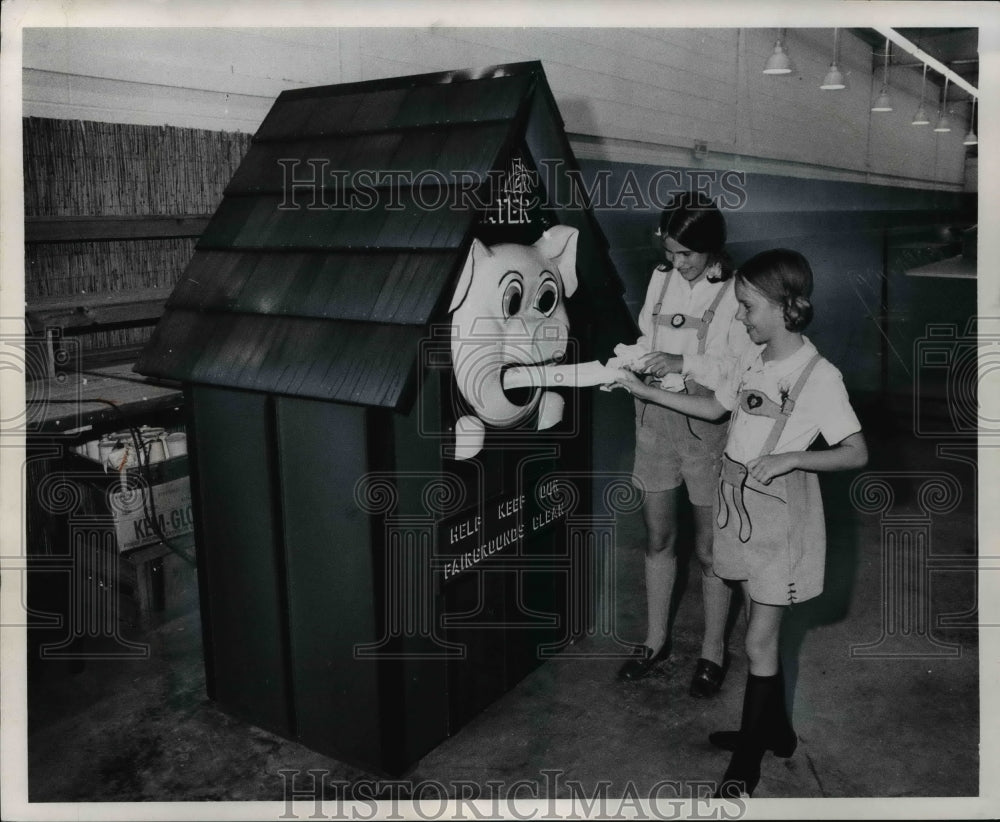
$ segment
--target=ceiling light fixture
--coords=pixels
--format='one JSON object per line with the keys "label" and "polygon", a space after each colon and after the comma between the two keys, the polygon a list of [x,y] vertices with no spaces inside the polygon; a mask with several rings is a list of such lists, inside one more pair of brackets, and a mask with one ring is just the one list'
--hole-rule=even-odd
{"label": "ceiling light fixture", "polygon": [[926,63],[923,64],[923,74],[921,92],[920,104],[916,113],[912,121],[912,125],[926,125],[930,123],[925,110],[924,106],[926,82],[926,76],[928,67]]}
{"label": "ceiling light fixture", "polygon": [[785,32],[783,29],[781,35],[776,39],[773,51],[769,58],[763,71],[764,75],[780,75],[792,73],[791,61],[783,45]]}
{"label": "ceiling light fixture", "polygon": [[890,54],[890,42],[887,37],[885,47],[883,79],[880,92],[872,106],[871,111],[876,112],[892,112],[893,108],[888,90],[888,66]]}
{"label": "ceiling light fixture", "polygon": [[943,93],[942,104],[939,110],[939,117],[938,122],[933,131],[940,133],[946,133],[952,130],[947,118],[947,94],[949,79],[946,75]]}
{"label": "ceiling light fixture", "polygon": [[837,64],[838,52],[838,29],[834,27],[834,38],[833,59],[829,69],[820,87],[823,90],[838,90],[846,88],[843,75],[839,69]]}
{"label": "ceiling light fixture", "polygon": [[972,97],[972,107],[969,124],[969,131],[966,135],[963,141],[963,145],[969,146],[972,145],[978,145],[978,139],[974,129],[975,121],[975,114],[977,99],[976,97]]}

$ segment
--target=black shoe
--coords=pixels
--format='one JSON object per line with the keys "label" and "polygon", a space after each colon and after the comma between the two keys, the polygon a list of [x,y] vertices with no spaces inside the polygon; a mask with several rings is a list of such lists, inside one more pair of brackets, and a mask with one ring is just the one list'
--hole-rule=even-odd
{"label": "black shoe", "polygon": [[689,692],[691,696],[698,698],[708,698],[717,694],[721,688],[725,677],[725,668],[722,666],[703,658],[699,658],[696,665]]}
{"label": "black shoe", "polygon": [[618,671],[618,679],[626,681],[637,681],[649,675],[657,664],[667,659],[670,653],[669,642],[665,642],[655,654],[652,649],[645,645],[637,647],[635,657],[626,661]]}
{"label": "black shoe", "polygon": [[[709,734],[709,740],[712,745],[726,751],[732,752],[736,750],[739,731],[718,731]],[[783,758],[790,758],[796,749],[798,740],[794,732],[789,739],[768,743],[767,749],[773,752],[775,756]]]}

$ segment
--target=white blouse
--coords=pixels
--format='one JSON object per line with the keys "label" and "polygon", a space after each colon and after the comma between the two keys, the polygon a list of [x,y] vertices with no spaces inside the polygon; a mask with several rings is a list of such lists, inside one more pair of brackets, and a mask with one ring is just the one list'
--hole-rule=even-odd
{"label": "white blouse", "polygon": [[[677,391],[683,390],[686,377],[712,390],[717,389],[734,369],[744,351],[760,348],[751,342],[742,323],[735,319],[737,304],[732,279],[722,282],[712,282],[707,277],[718,273],[717,265],[692,286],[677,271],[672,274],[658,266],[652,274],[638,322],[642,334],[633,346],[619,346],[614,350],[620,365],[626,365],[646,354],[655,351],[683,356],[682,373],[668,374],[659,380],[661,389]],[[704,354],[698,354],[697,324],[689,322],[678,328],[665,324],[654,325],[653,312],[663,290],[664,279],[670,277],[660,310],[660,316],[670,317],[678,313],[700,318],[710,307],[720,289],[725,289],[706,336]]]}
{"label": "white blouse", "polygon": [[[752,389],[761,392],[780,406],[783,394],[790,391],[802,371],[817,352],[815,346],[804,336],[804,345],[792,355],[781,360],[763,362],[760,350],[749,350],[741,357],[737,367],[726,382],[716,392],[717,401],[733,413],[725,452],[733,459],[744,463],[759,456],[774,423],[772,417],[750,414],[739,407],[738,397],[741,390]],[[838,443],[848,436],[861,430],[861,426],[852,407],[840,371],[828,361],[821,358],[805,383],[773,452],[780,453],[806,450],[821,432],[829,445]]]}

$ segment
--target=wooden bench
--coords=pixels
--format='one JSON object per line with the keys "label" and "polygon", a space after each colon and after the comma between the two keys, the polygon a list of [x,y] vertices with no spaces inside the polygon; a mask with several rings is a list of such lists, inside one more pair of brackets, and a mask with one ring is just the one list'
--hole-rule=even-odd
{"label": "wooden bench", "polygon": [[[56,376],[57,350],[61,338],[100,331],[153,326],[158,320],[173,288],[165,287],[112,293],[86,294],[70,297],[62,296],[30,299],[26,307],[26,320],[32,333],[45,336],[46,358],[49,378]],[[135,361],[142,346],[138,344],[90,351],[82,359],[88,366]]]}

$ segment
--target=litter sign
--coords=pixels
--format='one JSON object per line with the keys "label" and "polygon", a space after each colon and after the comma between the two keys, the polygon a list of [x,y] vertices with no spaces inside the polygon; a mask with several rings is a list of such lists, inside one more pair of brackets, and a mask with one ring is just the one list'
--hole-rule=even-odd
{"label": "litter sign", "polygon": [[193,517],[189,479],[185,477],[158,484],[140,491],[133,489],[113,492],[111,501],[114,512],[119,551],[128,550],[160,541],[161,536],[168,538],[190,533],[193,529]]}

